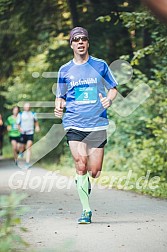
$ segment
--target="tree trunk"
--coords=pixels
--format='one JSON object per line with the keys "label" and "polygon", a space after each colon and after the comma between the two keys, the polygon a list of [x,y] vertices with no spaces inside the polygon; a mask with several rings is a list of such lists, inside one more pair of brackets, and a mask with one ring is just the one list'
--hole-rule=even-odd
{"label": "tree trunk", "polygon": [[68,0],[68,4],[70,9],[72,20],[73,27],[78,26],[79,26],[79,23],[77,10],[76,1],[72,0]]}

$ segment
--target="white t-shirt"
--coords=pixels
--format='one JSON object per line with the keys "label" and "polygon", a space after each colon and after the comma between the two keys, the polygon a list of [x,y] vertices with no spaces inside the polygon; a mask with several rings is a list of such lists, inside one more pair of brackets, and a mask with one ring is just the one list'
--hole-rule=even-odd
{"label": "white t-shirt", "polygon": [[18,123],[23,131],[22,134],[24,134],[29,135],[34,134],[34,124],[37,120],[37,118],[36,113],[35,113],[31,111],[24,111],[20,113],[19,113],[17,117],[17,125]]}

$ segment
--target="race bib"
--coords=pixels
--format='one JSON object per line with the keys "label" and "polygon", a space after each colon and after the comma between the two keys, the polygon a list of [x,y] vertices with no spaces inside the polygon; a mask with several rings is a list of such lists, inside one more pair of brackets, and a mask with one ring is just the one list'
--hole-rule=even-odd
{"label": "race bib", "polygon": [[84,104],[95,103],[97,100],[97,86],[81,87],[83,86],[76,86],[75,89],[75,101],[80,104]]}

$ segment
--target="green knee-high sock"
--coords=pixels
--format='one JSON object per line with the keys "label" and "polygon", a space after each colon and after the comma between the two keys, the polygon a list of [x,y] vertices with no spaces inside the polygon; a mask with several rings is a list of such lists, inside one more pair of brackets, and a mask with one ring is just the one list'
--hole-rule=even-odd
{"label": "green knee-high sock", "polygon": [[87,174],[83,175],[78,175],[78,173],[76,177],[77,179],[77,188],[80,200],[82,204],[83,210],[90,211],[91,211],[89,204],[88,186],[88,178]]}

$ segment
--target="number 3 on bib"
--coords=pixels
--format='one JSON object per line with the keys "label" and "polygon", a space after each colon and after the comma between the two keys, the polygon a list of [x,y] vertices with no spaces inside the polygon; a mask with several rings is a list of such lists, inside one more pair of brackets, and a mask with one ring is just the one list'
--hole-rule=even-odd
{"label": "number 3 on bib", "polygon": [[92,86],[85,87],[79,86],[75,87],[75,101],[79,104],[84,104],[95,103],[97,100],[97,86],[90,85]]}
{"label": "number 3 on bib", "polygon": [[84,99],[88,99],[88,92],[84,92]]}

